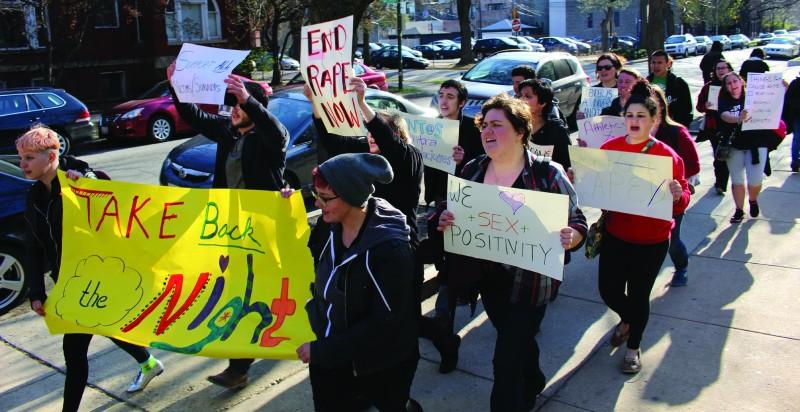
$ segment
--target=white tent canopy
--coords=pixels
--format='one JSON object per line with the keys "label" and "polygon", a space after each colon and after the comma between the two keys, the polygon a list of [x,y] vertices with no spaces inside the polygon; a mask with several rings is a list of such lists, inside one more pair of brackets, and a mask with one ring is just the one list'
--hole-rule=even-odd
{"label": "white tent canopy", "polygon": [[[504,19],[488,26],[482,28],[481,30],[485,32],[487,31],[491,32],[492,31],[510,31],[512,26],[510,19]],[[525,24],[521,24],[521,29],[532,29],[535,27]]]}

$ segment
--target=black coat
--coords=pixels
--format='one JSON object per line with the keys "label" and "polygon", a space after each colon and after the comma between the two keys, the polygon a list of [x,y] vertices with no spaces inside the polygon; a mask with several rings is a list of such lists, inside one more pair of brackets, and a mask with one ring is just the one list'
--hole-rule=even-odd
{"label": "black coat", "polygon": [[[667,84],[665,93],[668,104],[669,114],[675,121],[682,124],[688,129],[693,119],[693,107],[691,95],[689,87],[685,80],[675,75],[671,72],[667,73]],[[647,78],[651,83],[654,77],[651,73]]]}
{"label": "black coat", "polygon": [[206,113],[194,104],[180,103],[173,89],[170,89],[177,111],[184,121],[201,134],[217,143],[215,170],[213,188],[228,188],[226,173],[226,161],[237,139],[245,139],[242,150],[242,176],[246,189],[266,190],[277,191],[284,187],[283,173],[285,168],[286,146],[289,139],[289,133],[282,123],[261,104],[251,96],[241,107],[254,123],[255,127],[240,137],[238,131],[232,125],[229,117]]}
{"label": "black coat", "polygon": [[552,160],[562,165],[564,169],[571,167],[568,147],[571,143],[568,130],[565,124],[559,119],[548,118],[542,128],[532,135],[531,142],[535,144],[544,146],[553,145],[553,151]]}
{"label": "black coat", "polygon": [[614,116],[621,117],[623,108],[621,106],[619,97],[615,97],[612,101],[610,106],[605,108],[601,111],[601,115],[610,116]]}
{"label": "black coat", "polygon": [[367,375],[399,364],[418,353],[417,315],[418,303],[415,298],[414,258],[409,242],[409,230],[402,213],[381,198],[371,198],[368,203],[367,217],[356,240],[346,249],[342,243],[342,229],[340,224],[331,224],[325,245],[315,256],[315,281],[312,287],[313,298],[307,302],[306,308],[311,326],[317,338],[311,345],[310,363],[326,369],[349,366],[359,375]]}
{"label": "black coat", "polygon": [[721,59],[724,59],[722,52],[709,51],[709,52],[705,54],[701,60],[699,67],[700,67],[702,74],[704,83],[711,81],[713,72],[714,72],[716,63]]}
{"label": "black coat", "polygon": [[769,65],[761,59],[756,58],[752,58],[743,62],[739,74],[746,82],[748,73],[767,73],[770,69]]}

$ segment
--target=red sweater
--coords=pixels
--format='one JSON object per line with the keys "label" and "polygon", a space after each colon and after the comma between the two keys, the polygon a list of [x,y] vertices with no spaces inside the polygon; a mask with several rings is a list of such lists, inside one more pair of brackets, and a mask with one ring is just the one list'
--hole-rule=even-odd
{"label": "red sweater", "polygon": [[[612,235],[627,242],[641,244],[655,244],[669,239],[674,223],[675,222],[618,212],[609,211],[606,216],[606,229]],[[673,169],[673,179],[677,180],[683,189],[683,193],[680,199],[673,203],[673,215],[682,214],[688,206],[690,199],[688,184],[684,175],[684,167],[682,159],[665,143],[657,141],[646,154],[672,157]],[[633,145],[627,143],[624,135],[607,141],[602,145],[600,149],[640,153],[647,141]]]}

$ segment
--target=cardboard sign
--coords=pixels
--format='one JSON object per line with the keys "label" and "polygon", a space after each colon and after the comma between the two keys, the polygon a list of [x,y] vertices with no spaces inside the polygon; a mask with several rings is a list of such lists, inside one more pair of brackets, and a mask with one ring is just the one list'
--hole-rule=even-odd
{"label": "cardboard sign", "polygon": [[444,232],[444,249],[449,252],[510,265],[539,273],[558,280],[562,280],[565,251],[560,242],[560,230],[568,225],[569,199],[566,195],[488,185],[462,179],[449,175],[448,180],[448,210],[455,215],[455,223]]}
{"label": "cardboard sign", "polygon": [[708,100],[709,106],[708,104],[708,109],[717,111],[719,108],[718,101],[719,103],[719,95],[721,90],[721,86],[717,86],[711,85],[709,87]]}
{"label": "cardboard sign", "polygon": [[610,106],[612,102],[618,95],[618,90],[615,88],[591,87],[584,87],[582,90],[581,104],[578,110],[584,114],[585,118],[589,118],[601,115],[602,110]]}
{"label": "cardboard sign", "polygon": [[775,73],[748,73],[747,86],[745,98],[745,108],[750,116],[750,120],[742,123],[742,130],[773,130],[778,129],[785,95],[782,73],[777,72]]}
{"label": "cardboard sign", "polygon": [[406,120],[413,143],[421,152],[425,165],[454,175],[456,165],[453,159],[453,147],[458,145],[459,121],[455,120],[423,117],[403,113],[402,115]]}
{"label": "cardboard sign", "polygon": [[574,185],[582,206],[586,206],[666,220],[672,220],[673,199],[669,189],[669,183],[672,179],[672,157],[570,146],[570,158],[574,175]]}
{"label": "cardboard sign", "polygon": [[46,322],[51,333],[88,333],[108,336],[136,344],[180,353],[225,358],[248,358],[297,359],[295,348],[314,339],[303,305],[310,297],[309,285],[314,276],[313,262],[306,244],[310,232],[300,192],[285,200],[276,191],[176,188],[87,179],[69,180],[62,173],[63,223],[63,249],[59,280],[46,302]]}
{"label": "cardboard sign", "polygon": [[302,27],[301,40],[300,72],[313,94],[313,102],[328,132],[343,136],[365,136],[367,132],[362,121],[362,117],[355,92],[349,88],[350,78],[354,77],[351,60],[352,54],[353,17],[349,16],[336,20]]}
{"label": "cardboard sign", "polygon": [[175,70],[170,81],[181,103],[200,103],[220,105],[224,103],[224,97],[227,87],[224,81],[232,72],[232,70],[244,60],[250,52],[246,51],[222,49],[196,45],[189,43],[184,43],[175,61]]}
{"label": "cardboard sign", "polygon": [[624,118],[616,116],[597,116],[587,119],[578,120],[579,137],[586,147],[593,148],[598,148],[604,143],[611,138],[627,134]]}
{"label": "cardboard sign", "polygon": [[534,155],[547,157],[552,158],[553,151],[554,149],[554,145],[539,145],[531,143],[529,146],[531,151]]}

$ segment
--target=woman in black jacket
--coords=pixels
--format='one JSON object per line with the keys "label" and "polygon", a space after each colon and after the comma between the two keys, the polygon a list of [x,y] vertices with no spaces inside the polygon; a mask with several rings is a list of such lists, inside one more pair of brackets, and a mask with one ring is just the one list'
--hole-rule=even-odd
{"label": "woman in black jacket", "polygon": [[542,146],[553,146],[552,160],[562,165],[565,170],[571,166],[568,147],[571,143],[567,126],[559,119],[546,116],[552,109],[553,92],[550,86],[539,80],[524,80],[519,86],[520,98],[527,103],[531,114],[531,124],[532,128],[531,143]]}
{"label": "woman in black jacket", "polygon": [[393,179],[392,168],[384,157],[372,154],[344,154],[329,159],[312,172],[316,202],[329,229],[324,247],[314,254],[316,276],[312,288],[313,298],[305,305],[316,339],[297,348],[298,357],[309,366],[315,411],[357,411],[358,398],[362,396],[381,411],[405,411],[419,356],[417,338],[417,317],[413,253],[409,243],[410,230],[402,213],[383,199],[370,197],[375,190],[374,183],[388,184]]}
{"label": "woman in black jacket", "polygon": [[725,58],[723,54],[723,44],[719,41],[714,41],[710,50],[704,56],[701,60],[699,66],[701,70],[704,84],[714,80],[715,64],[720,60],[724,60]]}

